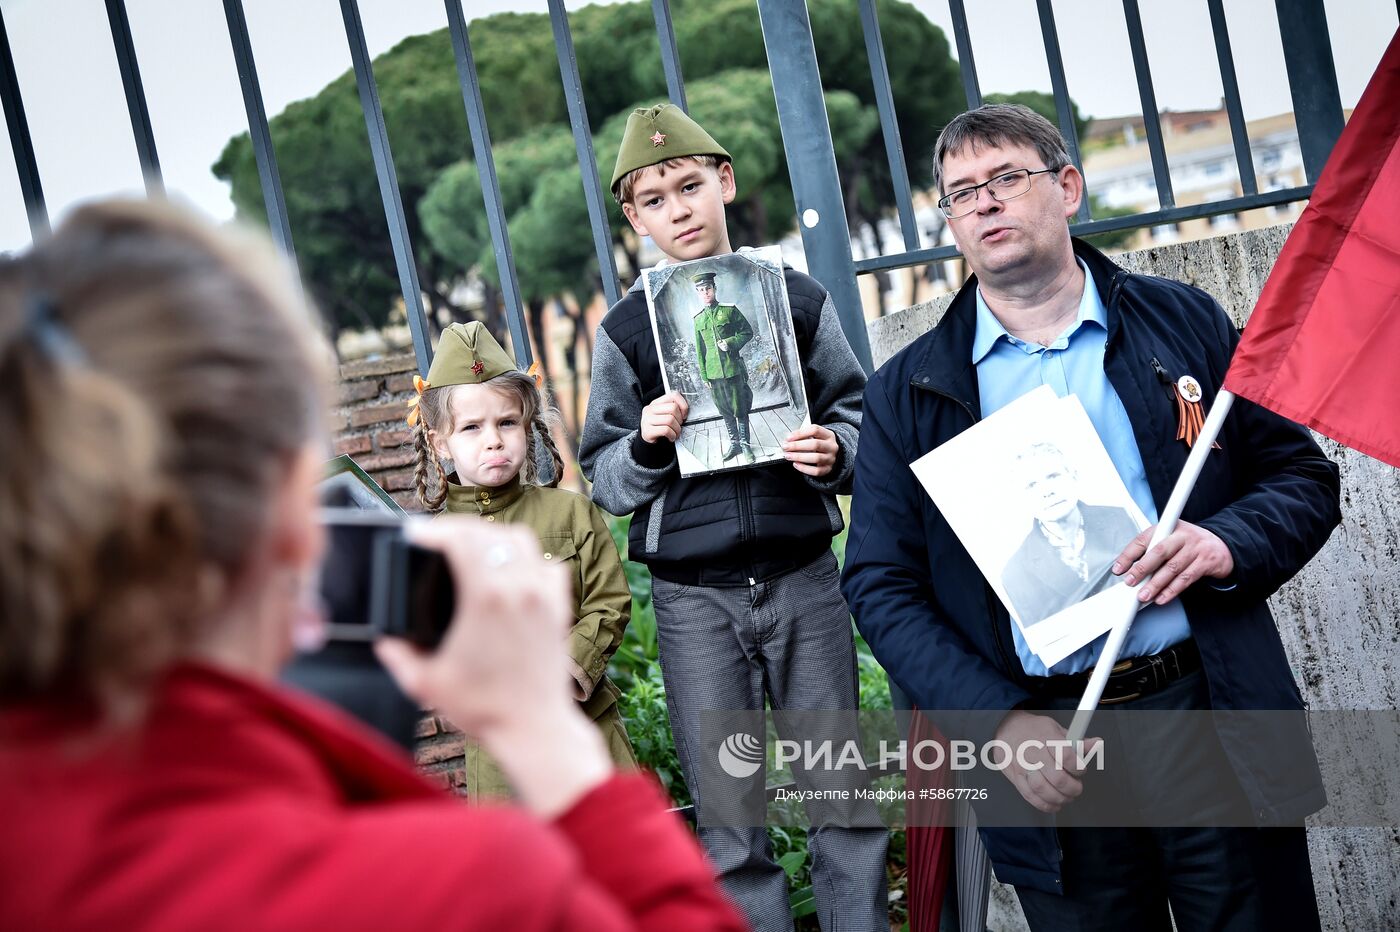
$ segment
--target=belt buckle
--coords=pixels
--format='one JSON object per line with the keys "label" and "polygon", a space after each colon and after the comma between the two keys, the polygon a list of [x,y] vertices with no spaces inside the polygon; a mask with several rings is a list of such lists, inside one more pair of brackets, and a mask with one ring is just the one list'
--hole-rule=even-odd
{"label": "belt buckle", "polygon": [[1099,705],[1102,706],[1114,705],[1134,700],[1142,696],[1142,692],[1135,692],[1123,696],[1108,698],[1101,698]]}

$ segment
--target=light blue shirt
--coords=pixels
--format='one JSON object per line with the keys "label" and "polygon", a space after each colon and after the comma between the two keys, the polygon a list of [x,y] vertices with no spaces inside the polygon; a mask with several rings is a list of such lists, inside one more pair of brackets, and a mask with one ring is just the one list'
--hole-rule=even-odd
{"label": "light blue shirt", "polygon": [[[976,366],[982,417],[986,417],[1040,385],[1050,385],[1060,398],[1075,393],[1079,398],[1133,500],[1154,525],[1158,515],[1127,412],[1104,371],[1104,353],[1107,334],[1107,313],[1091,276],[1081,260],[1086,281],[1076,320],[1048,347],[1022,341],[1010,335],[989,309],[979,288],[976,293],[977,315],[971,362]],[[1130,657],[1152,655],[1191,636],[1189,624],[1178,599],[1163,606],[1147,606],[1140,611],[1130,629],[1121,656]],[[1049,669],[1029,648],[1017,624],[1011,624],[1017,654],[1026,673],[1033,675],[1076,673],[1095,665],[1107,635],[1103,635]]]}

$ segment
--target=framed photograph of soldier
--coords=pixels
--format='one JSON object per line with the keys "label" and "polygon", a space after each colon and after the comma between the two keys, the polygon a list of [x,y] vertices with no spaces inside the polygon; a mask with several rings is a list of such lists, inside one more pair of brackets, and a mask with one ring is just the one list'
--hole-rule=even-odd
{"label": "framed photograph of soldier", "polygon": [[643,282],[666,392],[679,392],[688,401],[689,411],[676,446],[681,476],[692,476],[783,460],[782,439],[809,420],[806,397],[782,268],[781,247],[771,246],[643,270]]}
{"label": "framed photograph of soldier", "polygon": [[1130,495],[1077,396],[1058,397],[1048,385],[1037,388],[911,464],[912,469],[1011,614],[1028,645],[1048,668],[1096,638],[1121,619],[1135,594],[1111,572],[1112,561],[1149,521]]}

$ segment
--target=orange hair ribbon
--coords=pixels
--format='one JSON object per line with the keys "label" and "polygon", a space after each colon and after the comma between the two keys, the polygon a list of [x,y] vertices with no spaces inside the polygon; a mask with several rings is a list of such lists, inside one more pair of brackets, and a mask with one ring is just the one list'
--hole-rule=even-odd
{"label": "orange hair ribbon", "polygon": [[415,374],[413,378],[413,385],[416,395],[407,403],[410,410],[406,420],[410,427],[416,426],[419,420],[420,412],[420,401],[424,391],[430,387],[430,383],[419,375]]}

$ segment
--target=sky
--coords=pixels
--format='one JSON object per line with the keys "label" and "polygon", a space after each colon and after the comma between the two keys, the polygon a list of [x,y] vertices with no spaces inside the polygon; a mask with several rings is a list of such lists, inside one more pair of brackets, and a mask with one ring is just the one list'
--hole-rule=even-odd
{"label": "sky", "polygon": [[[0,0],[51,218],[90,198],[144,191],[103,0]],[[230,137],[248,129],[220,0],[126,0],[166,189],[219,220],[233,216],[227,188],[208,170]],[[337,0],[243,0],[267,113],[272,116],[294,101],[311,96],[351,66]],[[1106,116],[1141,112],[1120,0],[1055,0],[1054,5],[1070,94],[1087,114]],[[1217,107],[1222,95],[1206,0],[1140,0],[1143,24],[1159,107],[1179,110]],[[1034,0],[967,0],[969,29],[983,93],[1051,89]],[[1225,0],[1245,116],[1252,119],[1292,110],[1273,0]],[[1398,23],[1395,0],[1325,0],[1343,107],[1353,107]],[[385,52],[405,37],[446,27],[446,13],[441,0],[359,0],[370,55]],[[0,253],[25,247],[30,237],[8,134],[0,134]],[[462,0],[468,21],[502,11],[547,12],[547,0]],[[947,0],[912,0],[951,39]],[[588,5],[584,0],[565,0],[570,11]]]}

